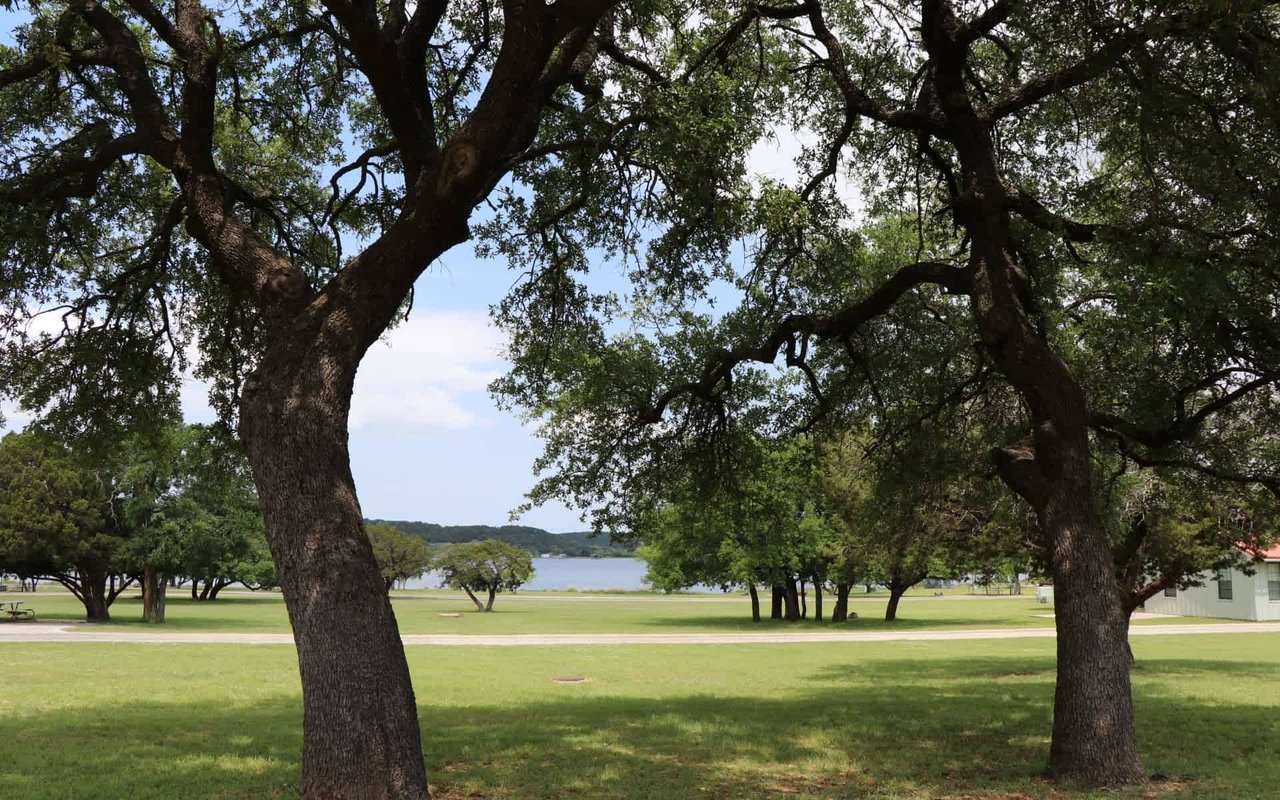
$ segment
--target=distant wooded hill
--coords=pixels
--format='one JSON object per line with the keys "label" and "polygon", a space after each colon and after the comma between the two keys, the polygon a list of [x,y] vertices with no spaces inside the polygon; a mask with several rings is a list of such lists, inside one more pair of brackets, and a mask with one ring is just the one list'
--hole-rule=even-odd
{"label": "distant wooded hill", "polygon": [[419,536],[429,543],[458,543],[489,539],[496,539],[508,542],[524,548],[535,554],[548,554],[581,557],[626,557],[634,554],[630,549],[622,545],[611,544],[607,535],[592,538],[587,531],[556,534],[539,528],[524,526],[446,526],[425,522],[390,520],[371,520],[375,522],[386,522],[407,533]]}

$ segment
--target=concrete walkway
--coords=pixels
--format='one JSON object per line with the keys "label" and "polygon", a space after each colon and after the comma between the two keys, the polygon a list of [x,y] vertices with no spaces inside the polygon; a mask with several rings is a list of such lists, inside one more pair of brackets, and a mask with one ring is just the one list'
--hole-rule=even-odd
{"label": "concrete walkway", "polygon": [[[678,644],[785,644],[790,643],[920,641],[1038,638],[1055,637],[1054,628],[1003,628],[946,630],[766,633],[671,633],[659,634],[625,633],[470,635],[446,634],[408,634],[403,636],[405,645],[466,646],[524,646]],[[97,629],[85,623],[0,623],[0,642],[67,642],[181,644],[293,644],[291,634],[265,633],[136,632]],[[1192,624],[1139,625],[1130,628],[1130,636],[1261,633],[1280,633],[1280,623]]]}

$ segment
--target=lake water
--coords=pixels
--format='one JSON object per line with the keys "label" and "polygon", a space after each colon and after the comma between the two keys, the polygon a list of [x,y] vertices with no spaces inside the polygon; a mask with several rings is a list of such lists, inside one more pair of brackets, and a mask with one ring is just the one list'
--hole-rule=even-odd
{"label": "lake water", "polygon": [[[642,590],[650,588],[643,582],[646,566],[644,561],[634,558],[549,558],[533,557],[534,576],[521,588],[529,590]],[[423,577],[409,581],[406,588],[437,588],[440,583],[438,576],[431,572]]]}

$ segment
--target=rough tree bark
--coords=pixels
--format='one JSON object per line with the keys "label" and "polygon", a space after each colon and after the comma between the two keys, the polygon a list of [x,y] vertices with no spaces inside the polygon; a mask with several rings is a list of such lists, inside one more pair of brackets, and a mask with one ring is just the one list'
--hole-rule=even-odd
{"label": "rough tree bark", "polygon": [[80,599],[86,610],[86,618],[88,622],[106,622],[110,621],[107,579],[106,574],[90,571],[80,572]]}
{"label": "rough tree bark", "polygon": [[304,712],[301,797],[307,798],[424,800],[428,794],[414,694],[396,621],[364,527],[349,465],[347,421],[359,347],[309,353],[281,347],[269,353],[242,396],[241,429],[260,495],[270,545],[295,638],[302,683]]}
{"label": "rough tree bark", "polygon": [[853,585],[840,583],[836,585],[836,602],[832,612],[831,619],[832,622],[845,622],[848,618],[848,609],[849,595]]}
{"label": "rough tree bark", "polygon": [[760,601],[757,586],[753,583],[749,583],[748,587],[751,604],[752,620],[757,623],[761,621]]}
{"label": "rough tree bark", "polygon": [[142,586],[143,594],[143,621],[150,623],[161,623],[165,622],[166,592],[169,580],[153,566],[147,565],[144,569]]}
{"label": "rough tree bark", "polygon": [[785,593],[782,587],[774,584],[771,588],[771,619],[776,620],[781,620],[784,616],[784,611]]}
{"label": "rough tree bark", "polygon": [[890,622],[895,621],[900,600],[907,588],[897,581],[890,581],[889,585],[890,595],[886,609],[884,619]]}
{"label": "rough tree bark", "polygon": [[789,622],[795,622],[801,620],[801,615],[799,601],[799,593],[797,583],[794,577],[789,576],[786,580],[784,586],[784,594],[785,608],[784,619]]}

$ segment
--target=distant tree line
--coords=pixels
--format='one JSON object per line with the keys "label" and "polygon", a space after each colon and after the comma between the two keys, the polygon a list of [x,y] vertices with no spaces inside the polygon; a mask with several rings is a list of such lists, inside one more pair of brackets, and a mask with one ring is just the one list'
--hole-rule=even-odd
{"label": "distant tree line", "polygon": [[627,557],[635,555],[633,549],[625,544],[611,541],[609,534],[596,534],[590,531],[555,534],[540,528],[524,526],[447,526],[423,522],[383,520],[373,520],[366,523],[385,523],[418,537],[430,544],[461,543],[493,539],[514,544],[534,554],[548,554],[572,557]]}

